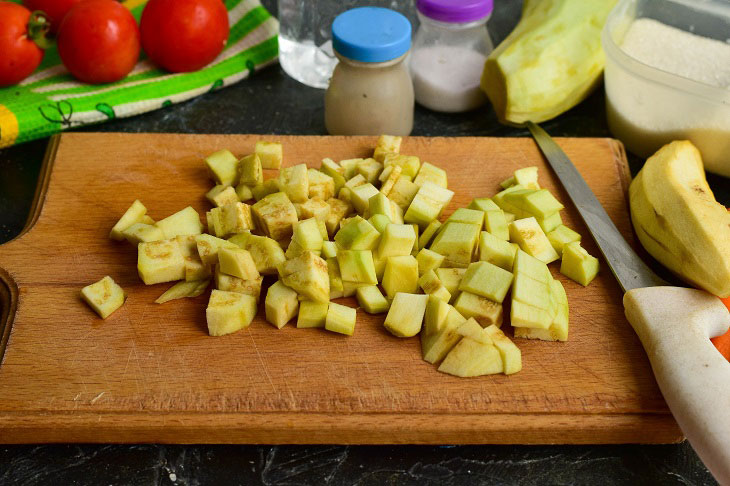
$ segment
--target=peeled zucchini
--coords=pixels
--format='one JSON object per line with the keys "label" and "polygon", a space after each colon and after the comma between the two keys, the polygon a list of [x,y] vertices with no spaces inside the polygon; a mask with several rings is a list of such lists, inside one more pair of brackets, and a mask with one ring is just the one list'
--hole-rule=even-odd
{"label": "peeled zucchini", "polygon": [[490,100],[500,121],[509,124],[520,124],[527,121],[540,122],[554,118],[584,100],[600,81],[605,62],[600,38],[603,25],[616,0],[524,0],[522,18],[515,29],[492,53],[487,59],[481,81],[481,87]]}

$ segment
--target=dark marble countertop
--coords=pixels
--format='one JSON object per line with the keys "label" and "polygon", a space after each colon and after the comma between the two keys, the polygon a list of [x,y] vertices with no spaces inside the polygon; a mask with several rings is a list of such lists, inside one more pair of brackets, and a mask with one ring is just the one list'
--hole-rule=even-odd
{"label": "dark marble countertop", "polygon": [[[0,485],[70,484],[265,484],[270,485],[369,484],[426,485],[519,484],[530,485],[559,484],[690,484],[716,484],[687,443],[662,446],[626,445],[616,446],[288,446],[52,445],[0,446]],[[297,84],[275,65],[234,86],[163,110],[80,130],[89,131],[227,133],[324,134],[323,111],[323,92]],[[27,218],[47,140],[40,140],[0,151],[0,244],[18,235]],[[489,108],[458,115],[437,114],[418,107],[416,111],[414,135],[441,136],[528,136],[526,131],[500,125]],[[603,92],[601,88],[581,105],[543,126],[554,136],[610,137],[606,124]],[[500,0],[488,25],[493,39],[498,42],[512,29],[519,17],[520,1]],[[730,197],[728,180],[713,177],[709,179],[720,200],[727,204]],[[631,170],[636,173],[642,161],[630,155]],[[264,0],[264,4],[275,12],[275,2]]]}

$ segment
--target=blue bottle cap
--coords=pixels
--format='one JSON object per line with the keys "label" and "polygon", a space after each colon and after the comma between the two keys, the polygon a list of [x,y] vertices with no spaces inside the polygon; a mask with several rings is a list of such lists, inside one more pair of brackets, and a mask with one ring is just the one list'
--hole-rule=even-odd
{"label": "blue bottle cap", "polygon": [[341,55],[354,61],[375,63],[388,61],[400,57],[410,49],[411,43],[411,25],[408,19],[401,14],[390,9],[377,7],[362,7],[349,10],[337,16],[332,25],[333,48]]}

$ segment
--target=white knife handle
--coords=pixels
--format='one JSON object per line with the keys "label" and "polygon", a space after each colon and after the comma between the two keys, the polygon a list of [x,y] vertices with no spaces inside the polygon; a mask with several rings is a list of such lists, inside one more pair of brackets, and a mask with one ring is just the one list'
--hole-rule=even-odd
{"label": "white knife handle", "polygon": [[720,299],[700,290],[675,287],[649,287],[630,290],[625,295],[623,301],[627,318],[638,335],[647,353],[660,389],[674,417],[685,435],[701,459],[720,484],[730,485],[730,364],[713,346],[709,339],[727,332],[730,322],[730,314]]}

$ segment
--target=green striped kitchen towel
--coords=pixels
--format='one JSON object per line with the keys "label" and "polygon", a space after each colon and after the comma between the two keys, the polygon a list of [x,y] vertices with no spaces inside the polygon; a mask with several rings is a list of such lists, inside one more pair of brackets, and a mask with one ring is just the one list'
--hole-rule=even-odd
{"label": "green striped kitchen towel", "polygon": [[[247,77],[256,70],[276,61],[278,53],[278,21],[256,0],[224,0],[229,13],[230,34],[226,47],[214,62],[197,72],[173,74],[159,69],[143,56],[127,78],[114,83],[99,85],[84,84],[71,77],[62,64],[55,47],[46,51],[43,62],[33,74],[18,85],[0,89],[0,148],[51,135],[64,129],[142,113],[168,106],[234,83]],[[146,0],[127,0],[122,3],[129,8],[138,21]]]}

